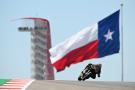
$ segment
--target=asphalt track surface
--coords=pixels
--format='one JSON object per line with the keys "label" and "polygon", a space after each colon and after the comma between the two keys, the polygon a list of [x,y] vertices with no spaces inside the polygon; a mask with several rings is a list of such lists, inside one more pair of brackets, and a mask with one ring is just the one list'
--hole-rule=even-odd
{"label": "asphalt track surface", "polygon": [[80,81],[66,81],[62,80],[64,81],[58,80],[34,80],[36,81],[32,82],[32,84],[27,87],[26,90],[135,90],[135,82],[108,82],[98,81],[100,82],[92,81],[84,81],[78,82]]}

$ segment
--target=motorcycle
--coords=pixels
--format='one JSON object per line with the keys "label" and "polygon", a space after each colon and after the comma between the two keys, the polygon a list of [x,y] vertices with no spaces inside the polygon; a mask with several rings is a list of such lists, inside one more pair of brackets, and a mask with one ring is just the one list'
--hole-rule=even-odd
{"label": "motorcycle", "polygon": [[85,68],[81,73],[78,78],[78,81],[85,81],[85,80],[90,78],[90,76],[93,80],[94,79],[96,78],[96,74],[98,74],[98,77],[100,77],[101,69],[101,64],[94,65],[92,64],[88,64]]}

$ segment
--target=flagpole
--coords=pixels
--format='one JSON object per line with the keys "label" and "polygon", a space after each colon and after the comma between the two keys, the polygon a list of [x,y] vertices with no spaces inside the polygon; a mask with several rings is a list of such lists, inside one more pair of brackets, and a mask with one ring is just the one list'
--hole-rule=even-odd
{"label": "flagpole", "polygon": [[121,13],[121,70],[122,68],[121,75],[121,82],[125,81],[124,80],[124,71],[123,66],[124,68],[124,64],[123,60],[124,62],[123,58],[124,60],[123,55],[123,2],[121,5],[121,11],[120,9]]}

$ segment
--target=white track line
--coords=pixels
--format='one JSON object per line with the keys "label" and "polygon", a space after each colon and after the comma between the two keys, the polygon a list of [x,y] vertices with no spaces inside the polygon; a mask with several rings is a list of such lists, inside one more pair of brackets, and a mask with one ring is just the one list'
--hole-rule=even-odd
{"label": "white track line", "polygon": [[26,84],[22,89],[23,90],[24,90],[34,81],[36,80],[30,80],[32,81],[28,81],[30,82]]}
{"label": "white track line", "polygon": [[7,82],[1,86],[0,85],[0,90],[24,90],[35,80],[12,80],[8,82]]}

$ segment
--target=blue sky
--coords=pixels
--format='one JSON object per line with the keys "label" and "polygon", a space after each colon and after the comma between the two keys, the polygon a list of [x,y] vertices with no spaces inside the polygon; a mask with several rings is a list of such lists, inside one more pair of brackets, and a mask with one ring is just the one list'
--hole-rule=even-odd
{"label": "blue sky", "polygon": [[[134,28],[135,24],[135,9],[134,0],[78,0],[56,0],[58,1],[52,0],[0,0],[0,26],[1,30],[0,41],[0,61],[1,59],[0,66],[0,78],[30,78],[31,70],[30,71],[31,63],[31,49],[30,34],[31,33],[27,32],[22,33],[17,30],[18,23],[17,22],[13,22],[12,20],[25,17],[39,17],[48,19],[50,21],[52,40],[52,46],[54,46],[63,41],[67,38],[78,32],[83,28],[87,26],[92,25],[97,22],[119,9],[120,9],[120,4],[123,3],[124,5],[123,11],[124,13],[123,17],[124,33],[124,80],[127,81],[135,81],[135,62],[134,58],[135,44],[134,36],[135,32]],[[94,59],[86,61],[83,62],[75,65],[70,65],[72,66],[61,72],[57,73],[55,71],[55,79],[58,80],[77,80],[77,78],[80,73],[87,64],[91,62],[92,63],[102,63],[103,65],[102,71],[101,78],[97,78],[96,81],[120,81],[121,79],[121,53],[120,53],[118,54],[117,54],[98,59]]]}

